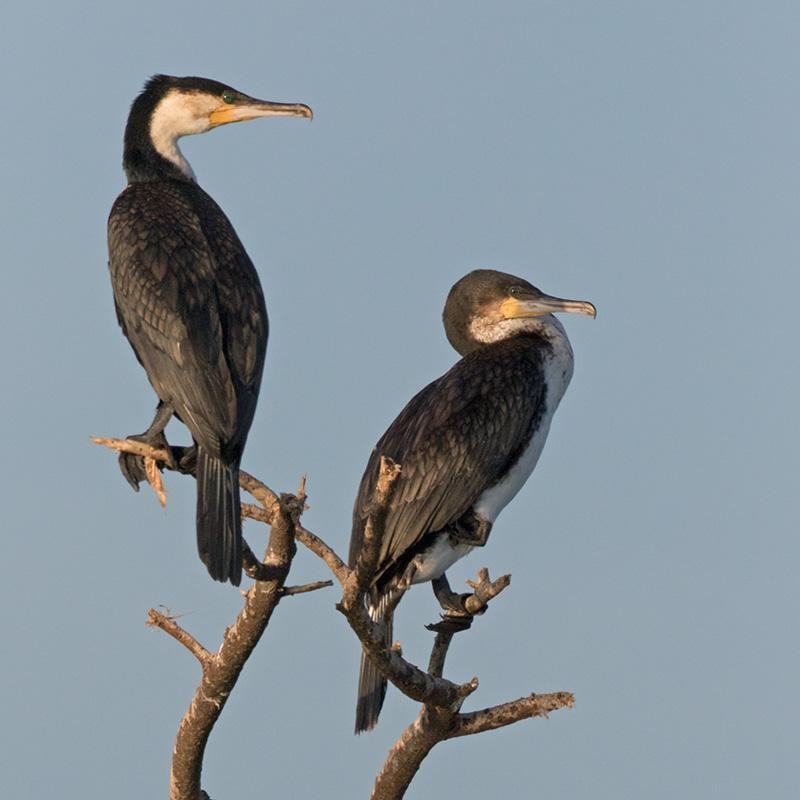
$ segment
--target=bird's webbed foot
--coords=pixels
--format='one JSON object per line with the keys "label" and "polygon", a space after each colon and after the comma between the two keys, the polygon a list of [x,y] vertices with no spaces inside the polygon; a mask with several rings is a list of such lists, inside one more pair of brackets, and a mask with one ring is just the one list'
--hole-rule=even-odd
{"label": "bird's webbed foot", "polygon": [[[121,471],[126,480],[135,491],[139,491],[139,484],[147,480],[144,457],[131,453],[120,453],[118,460]],[[173,457],[171,448],[162,432],[154,437],[146,437],[142,435],[129,435],[127,439],[144,443],[167,452],[168,458],[163,465],[170,469],[177,469],[178,467]]]}
{"label": "bird's webbed foot", "polygon": [[[143,433],[126,437],[131,440],[140,442],[165,451],[168,455],[164,465],[170,469],[177,469],[177,465],[173,456],[171,448],[164,434],[164,429],[173,412],[172,408],[163,403],[159,403],[154,419],[149,428]],[[123,476],[135,491],[139,492],[139,484],[147,480],[144,457],[130,453],[119,453],[118,462]]]}
{"label": "bird's webbed foot", "polygon": [[440,632],[450,631],[455,632],[468,629],[474,617],[484,613],[488,607],[488,603],[510,584],[510,575],[504,575],[492,582],[487,568],[481,568],[476,581],[469,580],[465,581],[473,591],[461,594],[452,591],[445,574],[432,581],[433,590],[444,612],[440,622],[427,626],[429,630]]}
{"label": "bird's webbed foot", "polygon": [[474,511],[470,510],[448,528],[447,531],[451,542],[477,547],[486,546],[492,527],[492,522],[481,519]]}

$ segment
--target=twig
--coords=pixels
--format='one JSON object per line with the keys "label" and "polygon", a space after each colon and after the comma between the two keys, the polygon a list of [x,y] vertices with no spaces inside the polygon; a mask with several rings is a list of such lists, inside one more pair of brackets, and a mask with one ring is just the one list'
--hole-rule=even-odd
{"label": "twig", "polygon": [[273,516],[261,506],[249,503],[242,502],[240,505],[242,518],[247,518],[264,523],[268,525],[272,517]]}
{"label": "twig", "polygon": [[162,463],[170,461],[170,455],[165,450],[154,447],[148,444],[131,439],[92,436],[90,438],[93,443],[103,446],[118,452],[123,452],[152,458]]}
{"label": "twig", "polygon": [[474,590],[464,601],[464,608],[467,613],[474,616],[482,613],[486,610],[488,603],[510,585],[511,579],[511,574],[503,575],[494,581],[490,580],[488,569],[480,568],[477,581],[467,580],[467,584]]}
{"label": "twig", "polygon": [[[259,501],[270,516],[270,522],[272,517],[276,513],[279,500],[278,495],[258,479],[243,470],[240,470],[240,487],[246,491]],[[304,480],[300,491],[298,497],[302,494],[303,502],[305,499]]]}
{"label": "twig", "polygon": [[310,583],[294,586],[283,587],[282,594],[284,597],[302,594],[333,586],[333,581],[329,580],[323,580]]}
{"label": "twig", "polygon": [[157,627],[164,631],[178,641],[192,653],[204,667],[212,657],[211,653],[197,641],[197,639],[180,626],[173,618],[163,614],[150,607],[147,613],[146,625]]}
{"label": "twig", "polygon": [[574,704],[574,695],[566,691],[548,694],[535,694],[489,708],[469,713],[459,714],[458,718],[447,738],[452,738],[484,732],[506,726],[522,720],[537,717],[547,717],[549,712],[564,708],[572,708]]}

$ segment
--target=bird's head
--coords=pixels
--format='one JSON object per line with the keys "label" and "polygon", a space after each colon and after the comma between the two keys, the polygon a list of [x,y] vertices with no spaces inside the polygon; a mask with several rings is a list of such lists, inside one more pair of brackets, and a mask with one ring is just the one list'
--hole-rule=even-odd
{"label": "bird's head", "polygon": [[556,312],[577,313],[596,317],[596,310],[593,304],[587,301],[568,300],[547,295],[522,278],[494,270],[480,269],[471,272],[459,280],[451,289],[444,308],[443,319],[447,337],[453,347],[463,355],[483,345],[503,340],[526,331],[537,331],[546,335],[549,328],[561,328],[552,314]]}
{"label": "bird's head", "polygon": [[220,82],[204,78],[157,75],[150,79],[132,104],[125,135],[125,150],[124,165],[130,179],[148,159],[155,161],[160,157],[187,178],[194,179],[194,174],[177,146],[177,140],[184,136],[198,134],[226,124],[270,116],[296,116],[312,118],[312,110],[306,104],[274,102],[256,99]]}

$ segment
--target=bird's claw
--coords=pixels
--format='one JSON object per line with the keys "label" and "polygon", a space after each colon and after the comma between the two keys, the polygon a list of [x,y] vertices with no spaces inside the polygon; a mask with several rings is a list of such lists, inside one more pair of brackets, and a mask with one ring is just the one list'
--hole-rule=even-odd
{"label": "bird's claw", "polygon": [[438,633],[457,633],[468,629],[471,627],[473,616],[462,612],[461,614],[453,613],[448,613],[442,614],[439,622],[430,624],[425,626],[427,630]]}
{"label": "bird's claw", "polygon": [[140,483],[146,480],[146,476],[143,457],[130,453],[119,453],[118,460],[120,469],[125,479],[134,491],[138,492]]}
{"label": "bird's claw", "polygon": [[[140,484],[148,481],[147,469],[144,456],[122,452],[117,459],[123,476],[134,491],[138,492]],[[163,432],[149,437],[143,434],[137,435],[131,435],[125,438],[130,440],[143,443],[165,452],[167,457],[163,465],[169,469],[176,470],[178,466],[174,458],[170,447]],[[163,468],[160,464],[159,469]]]}

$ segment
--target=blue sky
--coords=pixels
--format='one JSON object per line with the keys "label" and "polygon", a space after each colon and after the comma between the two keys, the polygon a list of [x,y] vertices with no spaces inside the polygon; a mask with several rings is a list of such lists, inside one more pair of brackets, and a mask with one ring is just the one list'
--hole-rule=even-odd
{"label": "blue sky", "polygon": [[[471,709],[534,691],[574,690],[576,709],[498,732],[442,745],[426,761],[408,797],[505,795],[558,798],[797,797],[798,541],[797,333],[798,261],[800,11],[794,3],[503,2],[155,3],[70,7],[32,2],[4,9],[0,53],[6,91],[1,170],[2,293],[4,563],[0,610],[3,637],[0,784],[11,798],[165,796],[173,734],[198,678],[195,662],[170,639],[143,626],[147,607],[164,605],[210,648],[241,605],[237,590],[211,582],[194,552],[194,484],[169,474],[166,512],[146,493],[132,494],[108,453],[89,445],[88,436],[140,432],[150,419],[155,397],[115,322],[106,264],[105,220],[122,186],[121,141],[128,106],[146,78],[156,72],[213,76],[257,97],[310,103],[315,120],[261,120],[183,142],[200,182],[228,213],[263,278],[272,328],[264,386],[243,464],[277,490],[292,490],[307,472],[310,506],[304,521],[345,554],[353,498],[371,447],[408,398],[456,360],[441,329],[441,310],[449,285],[475,266],[521,274],[549,293],[594,301],[599,319],[565,319],[576,355],[575,375],[532,480],[499,519],[488,547],[451,570],[454,586],[483,566],[513,574],[513,585],[450,651],[449,676],[482,680]],[[267,791],[289,797],[364,797],[390,743],[415,713],[414,704],[392,691],[377,732],[354,739],[351,730],[359,651],[327,591],[285,601],[246,669],[208,748],[204,785],[215,798]],[[395,633],[412,661],[426,661],[435,600],[424,585],[403,601]],[[323,564],[301,552],[291,581],[327,578]],[[249,522],[245,536],[257,551],[265,534]]]}

